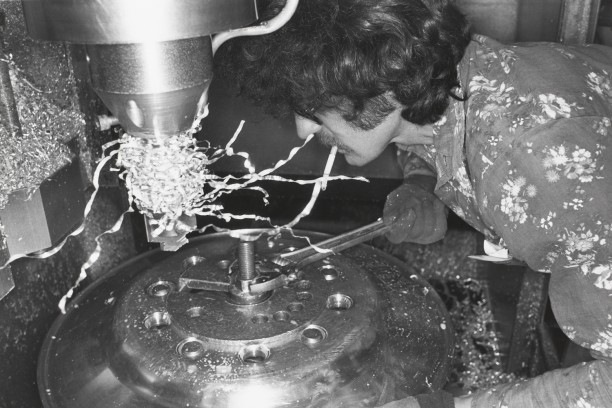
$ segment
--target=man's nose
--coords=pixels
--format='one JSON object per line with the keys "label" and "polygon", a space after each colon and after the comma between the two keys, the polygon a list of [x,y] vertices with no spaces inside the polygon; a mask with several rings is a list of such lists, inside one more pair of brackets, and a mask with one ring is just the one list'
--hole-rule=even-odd
{"label": "man's nose", "polygon": [[298,137],[302,139],[306,139],[310,134],[316,133],[320,131],[322,127],[322,125],[312,120],[299,115],[295,113],[295,123]]}

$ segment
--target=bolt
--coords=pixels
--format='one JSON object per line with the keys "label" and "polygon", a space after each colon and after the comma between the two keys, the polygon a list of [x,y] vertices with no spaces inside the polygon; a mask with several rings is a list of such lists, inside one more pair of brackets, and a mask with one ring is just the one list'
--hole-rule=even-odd
{"label": "bolt", "polygon": [[254,241],[249,241],[241,239],[239,243],[238,252],[239,271],[240,271],[239,279],[242,281],[250,281],[256,277],[255,258],[255,250]]}

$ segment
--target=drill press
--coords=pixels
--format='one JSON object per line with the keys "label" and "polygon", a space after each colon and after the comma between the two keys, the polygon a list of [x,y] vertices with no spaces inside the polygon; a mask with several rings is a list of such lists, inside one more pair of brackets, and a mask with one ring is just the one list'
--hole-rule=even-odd
{"label": "drill press", "polygon": [[[279,408],[284,407],[371,407],[400,397],[442,387],[446,379],[454,347],[448,312],[429,284],[396,259],[365,245],[348,252],[287,270],[273,262],[279,253],[307,245],[307,241],[286,232],[269,237],[266,230],[245,230],[196,237],[179,252],[150,251],[104,275],[76,297],[50,330],[41,351],[38,369],[38,387],[45,408],[98,407],[136,408],[159,407]],[[253,22],[257,18],[252,0],[79,0],[23,0],[29,33],[39,39],[68,41],[86,44],[92,86],[126,131],[134,136],[152,141],[187,130],[206,103],[206,91],[211,80],[212,57],[219,44],[233,35],[248,35],[275,28],[276,22],[250,32],[237,28]],[[322,236],[313,233],[297,232],[317,242]],[[179,234],[163,239],[178,240]]]}
{"label": "drill press", "polygon": [[[100,1],[44,0],[23,0],[23,8],[29,35],[36,39],[73,42],[86,45],[91,85],[97,94],[128,134],[147,140],[158,141],[177,135],[189,129],[205,108],[208,88],[212,79],[214,51],[226,40],[236,36],[264,34],[275,30],[290,18],[297,6],[298,0],[289,0],[279,15],[261,25],[243,28],[257,20],[256,3],[252,0],[186,0],[178,2],[171,0],[106,0]],[[152,242],[160,242],[162,249],[175,250],[185,242],[185,235],[196,227],[195,215],[183,214],[177,228],[153,233],[155,220],[145,217],[148,240]]]}

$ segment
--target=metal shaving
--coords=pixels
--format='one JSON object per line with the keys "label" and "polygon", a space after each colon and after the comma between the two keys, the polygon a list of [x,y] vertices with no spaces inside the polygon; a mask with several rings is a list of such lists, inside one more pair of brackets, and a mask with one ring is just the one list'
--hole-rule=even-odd
{"label": "metal shaving", "polygon": [[5,208],[10,193],[17,190],[24,190],[33,193],[45,179],[52,175],[66,164],[71,161],[72,155],[65,143],[84,132],[85,121],[82,113],[76,109],[67,109],[57,106],[44,90],[36,88],[15,65],[8,55],[1,59],[9,64],[9,72],[21,125],[22,134],[12,133],[2,127],[0,138],[0,150],[3,154],[0,163],[0,172],[3,176],[0,180],[0,208]]}
{"label": "metal shaving", "polygon": [[[254,183],[264,180],[314,185],[311,199],[302,212],[291,222],[283,226],[275,226],[274,231],[278,232],[282,229],[290,229],[303,217],[308,215],[317,198],[322,186],[329,180],[350,179],[343,176],[329,176],[335,155],[335,151],[330,152],[330,160],[322,177],[312,180],[293,180],[271,174],[294,157],[297,152],[312,138],[308,138],[302,145],[292,149],[287,158],[279,161],[271,168],[257,171],[249,159],[249,153],[234,151],[232,145],[237,138],[244,124],[243,121],[224,148],[213,148],[207,145],[201,146],[193,136],[199,129],[198,123],[207,113],[206,109],[196,120],[192,129],[174,136],[156,139],[144,139],[126,134],[118,141],[119,149],[117,165],[135,206],[157,226],[152,235],[159,235],[165,230],[187,227],[179,222],[179,218],[183,215],[213,216],[226,221],[233,219],[251,219],[268,221],[273,226],[269,219],[255,214],[232,214],[225,211],[217,200],[222,196],[238,190],[248,189],[260,192],[265,203],[268,199],[268,193]],[[244,158],[244,168],[248,171],[245,175],[220,177],[209,172],[207,166],[225,157],[238,156]],[[205,226],[200,232],[214,226]],[[368,181],[360,177],[352,179]]]}
{"label": "metal shaving", "polygon": [[116,165],[125,169],[121,175],[139,211],[149,218],[156,219],[162,229],[171,229],[182,214],[190,215],[216,209],[211,205],[207,205],[203,188],[210,178],[207,167],[210,162],[204,149],[199,149],[194,138],[188,132],[159,140],[149,140],[125,134],[119,141],[120,146]]}
{"label": "metal shaving", "polygon": [[456,339],[455,354],[447,387],[452,393],[462,394],[471,393],[515,380],[515,375],[504,372],[505,342],[498,330],[498,323],[492,309],[487,288],[488,283],[484,275],[478,272],[477,262],[467,257],[475,252],[478,244],[477,233],[471,231],[449,230],[445,238],[437,243],[426,245],[404,243],[395,245],[382,238],[377,242],[377,246],[402,260],[419,272],[434,288],[444,302],[449,312]]}
{"label": "metal shaving", "polygon": [[451,376],[451,382],[466,392],[474,392],[517,379],[513,374],[505,373],[501,364],[502,354],[500,350],[499,337],[494,328],[495,323],[491,309],[480,284],[477,280],[470,279],[446,281],[446,287],[452,286],[452,290],[447,292],[453,299],[452,305],[449,309],[451,320],[456,330],[456,357]]}

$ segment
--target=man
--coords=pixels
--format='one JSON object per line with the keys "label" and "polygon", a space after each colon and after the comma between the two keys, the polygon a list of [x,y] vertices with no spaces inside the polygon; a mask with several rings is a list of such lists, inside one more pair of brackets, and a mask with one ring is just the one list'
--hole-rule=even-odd
{"label": "man", "polygon": [[[218,55],[219,72],[234,77],[244,93],[277,114],[294,112],[300,138],[316,133],[323,144],[336,146],[350,164],[360,166],[376,158],[388,144],[396,145],[406,182],[388,196],[383,219],[393,227],[387,238],[396,243],[403,241],[429,243],[441,239],[446,231],[446,206],[455,212],[509,256],[525,262],[533,269],[552,274],[549,293],[555,316],[566,334],[578,344],[591,349],[596,361],[554,372],[520,383],[503,385],[455,399],[442,392],[392,402],[387,407],[488,407],[612,407],[612,204],[612,82],[612,49],[602,46],[568,47],[557,44],[532,44],[505,46],[483,36],[470,37],[468,22],[448,0],[303,0],[291,22],[273,35],[231,41]],[[284,3],[280,0],[262,4],[262,21],[277,13]]]}

